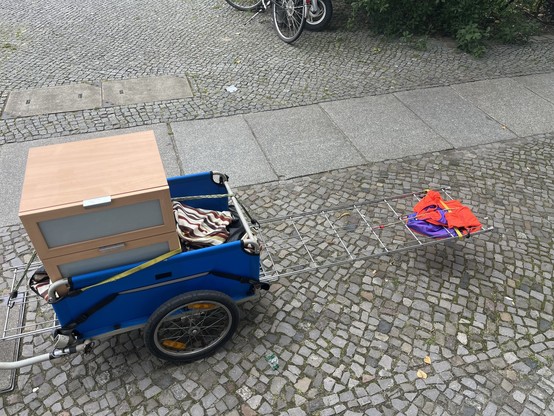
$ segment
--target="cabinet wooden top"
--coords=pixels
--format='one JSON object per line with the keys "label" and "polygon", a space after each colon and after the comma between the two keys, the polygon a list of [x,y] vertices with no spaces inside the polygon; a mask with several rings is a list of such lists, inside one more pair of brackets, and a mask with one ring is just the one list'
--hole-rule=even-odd
{"label": "cabinet wooden top", "polygon": [[72,206],[86,200],[108,196],[114,197],[167,186],[166,176],[153,132],[149,131],[117,136],[31,148],[28,157],[20,205],[20,213],[46,210],[53,207]]}

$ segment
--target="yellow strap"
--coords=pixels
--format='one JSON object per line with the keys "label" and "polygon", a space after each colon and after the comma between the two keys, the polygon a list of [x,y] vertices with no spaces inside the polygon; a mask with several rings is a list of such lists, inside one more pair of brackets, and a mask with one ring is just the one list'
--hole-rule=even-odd
{"label": "yellow strap", "polygon": [[179,247],[178,249],[165,253],[157,257],[139,265],[123,272],[105,280],[90,286],[81,289],[81,292],[104,284],[116,281],[123,278],[142,270],[162,261],[174,255],[178,254],[182,251]]}
{"label": "yellow strap", "polygon": [[[459,229],[455,227],[453,227],[455,231],[459,238],[463,238],[463,233],[461,233]],[[442,199],[440,201],[445,209],[448,211],[452,211],[451,210]]]}

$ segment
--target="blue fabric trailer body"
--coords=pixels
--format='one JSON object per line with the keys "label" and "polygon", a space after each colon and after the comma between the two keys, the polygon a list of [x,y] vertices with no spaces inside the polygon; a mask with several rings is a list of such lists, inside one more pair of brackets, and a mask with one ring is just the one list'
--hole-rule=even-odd
{"label": "blue fabric trailer body", "polygon": [[[228,194],[224,185],[217,182],[211,172],[204,173],[200,173],[177,177],[168,178],[168,182],[170,190],[170,194],[172,198],[189,196],[204,195]],[[219,211],[228,209],[228,198],[210,198],[186,201],[185,204],[198,208],[210,209]]]}
{"label": "blue fabric trailer body", "polygon": [[[239,240],[216,246],[183,252],[114,282],[105,283],[85,290],[79,290],[106,280],[139,264],[132,264],[72,277],[71,282],[72,295],[67,296],[52,304],[62,328],[73,328],[81,338],[89,338],[130,327],[143,325],[157,308],[168,300],[182,293],[199,290],[213,290],[225,293],[235,301],[240,301],[254,294],[254,284],[258,282],[259,274],[259,256],[246,252]],[[226,187],[213,181],[212,174],[208,172],[168,179],[171,196],[176,197],[195,195],[227,194]],[[223,210],[228,208],[228,198],[212,198],[190,201],[190,205],[203,208]]]}

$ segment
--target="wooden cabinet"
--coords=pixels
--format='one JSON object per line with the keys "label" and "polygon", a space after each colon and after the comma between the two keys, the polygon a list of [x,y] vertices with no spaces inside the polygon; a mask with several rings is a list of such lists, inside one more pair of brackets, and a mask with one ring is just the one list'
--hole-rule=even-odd
{"label": "wooden cabinet", "polygon": [[178,248],[178,241],[176,241],[174,231],[172,233],[143,238],[100,247],[57,257],[44,259],[43,264],[53,282],[64,277],[68,277],[99,270],[108,269],[120,265],[134,263],[151,259]]}
{"label": "wooden cabinet", "polygon": [[19,212],[20,218],[36,250],[52,280],[73,275],[148,259],[179,247],[167,181],[153,132],[150,131],[90,140],[32,148],[29,152]]}

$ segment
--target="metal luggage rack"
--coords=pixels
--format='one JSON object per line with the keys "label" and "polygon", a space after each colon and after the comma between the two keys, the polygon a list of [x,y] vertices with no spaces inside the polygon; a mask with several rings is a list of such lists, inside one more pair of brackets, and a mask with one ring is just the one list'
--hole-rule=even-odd
{"label": "metal luggage rack", "polygon": [[[275,281],[279,278],[352,262],[414,249],[424,246],[460,239],[459,234],[445,227],[451,237],[438,239],[416,234],[406,224],[406,216],[413,212],[413,206],[425,195],[425,191],[421,191],[329,209],[260,221],[261,229],[256,233],[262,246],[260,280],[266,283]],[[486,217],[478,217],[483,229],[470,234],[472,236],[493,230],[492,222]],[[449,194],[450,186],[433,189],[439,191],[445,201],[455,199]]]}
{"label": "metal luggage rack", "polygon": [[[36,335],[50,332],[60,327],[56,318],[53,308],[42,298],[26,287],[28,278],[24,280],[21,285],[22,289],[14,287],[27,267],[23,265],[11,269],[13,274],[10,293],[17,289],[17,296],[9,300],[9,294],[5,294],[2,298],[2,303],[6,303],[6,305],[0,304],[5,311],[3,322],[1,322],[2,328],[0,340],[9,340],[21,338],[25,336]],[[27,276],[31,276],[36,269],[42,265],[38,262],[31,264]]]}

